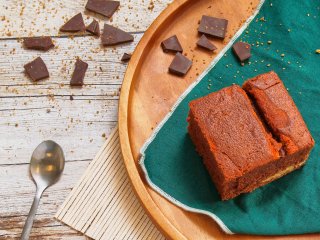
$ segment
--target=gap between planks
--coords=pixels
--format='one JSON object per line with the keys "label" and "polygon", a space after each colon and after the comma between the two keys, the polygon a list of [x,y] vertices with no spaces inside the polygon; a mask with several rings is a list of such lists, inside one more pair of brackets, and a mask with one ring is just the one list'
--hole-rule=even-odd
{"label": "gap between planks", "polygon": [[151,23],[158,15],[172,0],[155,0],[149,1],[139,0],[121,1],[119,10],[115,13],[111,19],[106,18],[102,16],[85,10],[85,5],[88,0],[61,0],[47,1],[41,0],[37,1],[29,0],[11,0],[9,1],[0,1],[0,7],[1,11],[0,16],[0,29],[0,38],[15,38],[31,36],[41,36],[45,35],[52,36],[60,36],[59,29],[64,23],[68,19],[80,12],[83,14],[85,24],[88,25],[92,20],[94,18],[98,20],[100,24],[100,28],[102,28],[104,22],[114,25],[128,32],[142,32],[146,30]]}

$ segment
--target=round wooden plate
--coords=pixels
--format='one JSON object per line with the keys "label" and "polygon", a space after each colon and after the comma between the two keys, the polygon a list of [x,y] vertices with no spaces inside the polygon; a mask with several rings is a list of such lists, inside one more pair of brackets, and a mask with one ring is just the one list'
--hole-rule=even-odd
{"label": "round wooden plate", "polygon": [[[260,0],[174,0],[156,20],[146,32],[138,45],[129,63],[122,87],[121,92],[119,111],[119,129],[121,145],[124,161],[132,184],[142,204],[153,221],[168,239],[174,239],[272,239],[304,239],[312,237],[319,239],[319,235],[292,236],[282,237],[270,237],[235,235],[230,236],[223,233],[214,221],[207,216],[188,212],[174,205],[162,197],[150,188],[145,181],[138,164],[140,148],[151,135],[153,130],[169,111],[177,99],[185,90],[209,64],[228,42],[245,21],[252,15]],[[224,41],[215,39],[214,43],[219,49],[214,53],[209,53],[196,47],[196,43],[199,37],[197,32],[198,22],[203,15],[209,15],[224,18],[229,20],[227,36]],[[177,35],[188,58],[193,59],[193,65],[190,72],[183,78],[166,73],[174,55],[163,53],[159,43],[173,35]]]}

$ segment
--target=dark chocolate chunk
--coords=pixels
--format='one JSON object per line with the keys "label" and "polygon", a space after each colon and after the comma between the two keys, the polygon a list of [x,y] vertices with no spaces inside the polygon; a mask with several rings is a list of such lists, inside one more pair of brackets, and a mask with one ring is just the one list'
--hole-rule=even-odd
{"label": "dark chocolate chunk", "polygon": [[24,43],[25,48],[31,49],[38,50],[46,51],[53,47],[54,47],[54,45],[52,41],[51,37],[31,37],[29,38],[25,38],[23,43]]}
{"label": "dark chocolate chunk", "polygon": [[130,60],[132,55],[127,53],[124,53],[121,59],[122,62],[128,62]]}
{"label": "dark chocolate chunk", "polygon": [[65,32],[72,32],[85,31],[86,28],[84,23],[83,18],[81,13],[79,13],[66,22],[60,29],[60,31]]}
{"label": "dark chocolate chunk", "polygon": [[228,22],[228,20],[203,15],[201,20],[200,23],[198,30],[200,33],[208,35],[212,37],[214,37],[221,38],[221,39],[225,38]]}
{"label": "dark chocolate chunk", "polygon": [[100,34],[100,29],[98,21],[97,21],[94,19],[86,28],[86,30],[94,35],[98,36],[99,38]]}
{"label": "dark chocolate chunk", "polygon": [[134,40],[133,36],[126,32],[120,29],[119,29],[105,23],[103,33],[101,38],[102,42],[102,44],[106,46],[110,46],[128,42],[132,42]]}
{"label": "dark chocolate chunk", "polygon": [[213,51],[217,49],[217,47],[209,41],[207,37],[203,34],[199,40],[198,39],[197,46],[198,46],[208,50]]}
{"label": "dark chocolate chunk", "polygon": [[75,67],[70,83],[71,86],[83,86],[83,82],[87,68],[88,68],[88,64],[79,59],[78,58],[75,64]]}
{"label": "dark chocolate chunk", "polygon": [[47,68],[41,57],[38,57],[31,62],[24,65],[24,68],[26,72],[30,77],[33,81],[38,81],[43,79],[49,77],[49,73]]}
{"label": "dark chocolate chunk", "polygon": [[162,48],[164,52],[174,52],[174,53],[178,52],[182,53],[183,51],[183,49],[176,35],[173,36],[165,40],[161,43]]}
{"label": "dark chocolate chunk", "polygon": [[243,62],[251,57],[251,48],[250,44],[249,44],[242,42],[236,42],[233,46],[233,50],[236,55],[241,62]]}
{"label": "dark chocolate chunk", "polygon": [[172,62],[169,68],[169,72],[170,72],[177,75],[182,76],[186,74],[189,70],[191,68],[192,62],[192,61],[185,57],[185,56],[178,52]]}
{"label": "dark chocolate chunk", "polygon": [[100,14],[109,18],[111,18],[114,13],[118,8],[120,4],[120,2],[118,1],[100,0],[88,0],[88,1],[85,7],[87,10]]}

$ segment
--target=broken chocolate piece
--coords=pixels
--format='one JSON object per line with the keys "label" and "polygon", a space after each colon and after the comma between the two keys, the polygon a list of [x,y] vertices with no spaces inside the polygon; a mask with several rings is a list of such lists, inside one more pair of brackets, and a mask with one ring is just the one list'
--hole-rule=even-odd
{"label": "broken chocolate piece", "polygon": [[241,62],[243,62],[251,57],[251,48],[250,44],[249,44],[242,42],[236,42],[233,46],[233,50],[236,55]]}
{"label": "broken chocolate piece", "polygon": [[23,43],[24,43],[25,48],[30,49],[46,51],[53,47],[54,47],[54,45],[52,41],[51,37],[32,37],[28,38],[25,38]]}
{"label": "broken chocolate piece", "polygon": [[165,40],[161,43],[161,46],[164,52],[174,52],[174,53],[178,52],[182,53],[183,51],[183,49],[176,35],[173,36]]}
{"label": "broken chocolate piece", "polygon": [[126,32],[120,29],[119,29],[105,23],[103,33],[101,38],[102,42],[102,44],[106,46],[110,46],[128,42],[132,42],[134,40],[133,36]]}
{"label": "broken chocolate piece", "polygon": [[88,0],[88,1],[85,7],[87,10],[100,14],[109,18],[111,18],[114,13],[118,8],[120,4],[120,2],[118,1],[100,0]]}
{"label": "broken chocolate piece", "polygon": [[124,53],[121,59],[122,62],[128,62],[130,60],[132,55],[127,53]]}
{"label": "broken chocolate piece", "polygon": [[199,32],[210,36],[213,37],[221,38],[221,39],[225,38],[228,22],[228,20],[203,15],[201,20],[200,23],[198,30]]}
{"label": "broken chocolate piece", "polygon": [[83,80],[85,76],[86,71],[88,67],[88,64],[79,59],[78,58],[75,64],[75,68],[70,83],[71,86],[83,86]]}
{"label": "broken chocolate piece", "polygon": [[189,70],[191,68],[192,62],[192,61],[185,57],[185,56],[178,52],[172,62],[169,68],[169,72],[174,74],[177,75],[182,76],[186,74]]}
{"label": "broken chocolate piece", "polygon": [[49,73],[45,64],[41,58],[42,57],[38,57],[31,62],[24,65],[24,68],[26,72],[30,77],[33,81],[38,81],[43,79],[49,77]]}
{"label": "broken chocolate piece", "polygon": [[217,49],[217,47],[209,41],[207,37],[203,34],[199,40],[198,39],[197,46],[199,46],[200,47],[208,50],[213,51]]}
{"label": "broken chocolate piece", "polygon": [[79,13],[66,22],[60,29],[61,32],[72,32],[85,31],[86,28],[84,23],[83,18],[81,13]]}
{"label": "broken chocolate piece", "polygon": [[98,21],[97,21],[94,19],[86,28],[86,30],[94,35],[98,36],[99,38],[100,34],[100,29]]}

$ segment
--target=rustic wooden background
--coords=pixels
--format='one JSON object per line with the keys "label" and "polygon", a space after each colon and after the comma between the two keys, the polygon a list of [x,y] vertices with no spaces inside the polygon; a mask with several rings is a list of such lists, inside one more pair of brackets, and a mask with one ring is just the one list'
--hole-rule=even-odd
{"label": "rustic wooden background", "polygon": [[[120,60],[124,52],[132,52],[144,32],[157,15],[164,9],[171,0],[122,0],[120,9],[110,20],[85,11],[86,0],[0,0],[0,239],[13,239],[19,237],[35,193],[35,187],[29,176],[28,170],[30,158],[33,150],[41,141],[51,139],[59,143],[65,151],[66,163],[64,174],[60,182],[47,190],[42,197],[32,232],[31,239],[84,239],[85,237],[53,218],[55,213],[110,133],[112,128],[116,125],[119,94],[121,84],[126,67]],[[86,25],[90,23],[94,17],[99,20],[101,29],[105,21],[132,33],[135,39],[134,43],[123,45],[116,48],[102,48],[100,40],[90,36],[70,36],[59,34],[58,30],[65,21],[79,12],[83,13]],[[35,84],[24,74],[23,65],[37,56],[41,56],[46,63],[50,74],[50,78]],[[21,38],[31,36],[42,36],[51,35],[57,47],[45,53],[36,51],[22,49]],[[81,89],[71,89],[69,83],[76,56],[88,62],[89,66],[85,79],[85,86]],[[71,94],[75,100],[70,100]]]}

